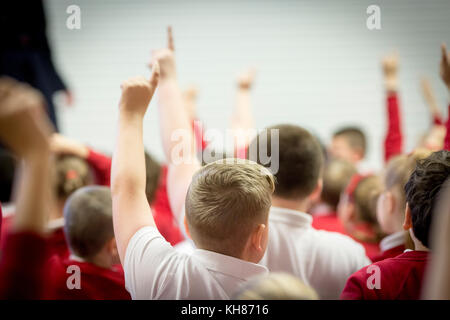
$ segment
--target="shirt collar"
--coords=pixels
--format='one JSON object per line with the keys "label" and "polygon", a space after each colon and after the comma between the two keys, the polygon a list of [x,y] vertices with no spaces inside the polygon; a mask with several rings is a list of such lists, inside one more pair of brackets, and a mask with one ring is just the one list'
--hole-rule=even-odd
{"label": "shirt collar", "polygon": [[402,231],[400,231],[385,237],[381,240],[380,245],[380,250],[383,252],[404,244],[405,244],[405,233]]}
{"label": "shirt collar", "polygon": [[[276,221],[284,223],[301,227],[312,227],[312,221],[313,219],[311,215],[300,211],[284,208],[272,206],[270,210],[269,217],[269,221]],[[269,226],[270,229],[270,223]]]}
{"label": "shirt collar", "polygon": [[62,228],[64,225],[64,217],[60,217],[62,218],[53,219],[55,220],[50,220],[47,224],[47,230],[49,231],[53,231],[57,229]]}
{"label": "shirt collar", "polygon": [[251,277],[268,273],[268,269],[261,265],[245,261],[240,259],[225,255],[217,253],[212,251],[200,249],[196,249],[191,257],[193,257],[201,262],[207,269],[215,272],[219,272],[230,276],[241,279],[246,280]]}

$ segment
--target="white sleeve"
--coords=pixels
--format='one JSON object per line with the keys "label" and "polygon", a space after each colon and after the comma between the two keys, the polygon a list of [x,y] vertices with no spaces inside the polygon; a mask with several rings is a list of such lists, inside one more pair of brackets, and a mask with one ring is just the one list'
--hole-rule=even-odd
{"label": "white sleeve", "polygon": [[170,244],[162,237],[156,227],[147,226],[138,230],[129,241],[126,251],[123,266],[125,277],[125,285],[130,294],[133,299],[151,299],[156,297],[159,289],[165,280],[161,275],[161,266],[175,261],[171,257],[177,254]]}

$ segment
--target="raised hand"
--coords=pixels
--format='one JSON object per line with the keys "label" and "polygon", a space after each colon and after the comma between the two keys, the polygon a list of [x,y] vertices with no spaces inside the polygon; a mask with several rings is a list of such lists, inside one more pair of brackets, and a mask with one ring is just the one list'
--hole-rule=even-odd
{"label": "raised hand", "polygon": [[397,73],[398,75],[398,55],[397,53],[393,53],[388,55],[383,58],[382,63],[383,72],[384,74],[385,86],[388,91],[395,91],[397,90],[398,82]]}
{"label": "raised hand", "polygon": [[27,158],[35,156],[49,150],[49,137],[53,129],[45,114],[44,107],[44,100],[42,96],[39,92],[27,85],[19,83],[9,78],[0,78],[0,139],[7,145],[20,157]]}
{"label": "raised hand", "polygon": [[442,52],[442,56],[440,66],[440,75],[445,84],[450,91],[450,53],[448,52],[445,44],[442,44],[441,48]]}
{"label": "raised hand", "polygon": [[240,73],[237,79],[237,83],[239,88],[242,89],[249,89],[252,87],[255,77],[256,73],[256,69],[254,68],[250,68]]}
{"label": "raised hand", "polygon": [[147,79],[143,77],[137,77],[131,78],[122,83],[121,87],[122,91],[122,94],[119,105],[121,111],[130,114],[136,114],[143,117],[152,98],[156,88],[157,87],[160,74],[160,68],[158,63],[154,62],[152,65],[152,71],[150,79]]}

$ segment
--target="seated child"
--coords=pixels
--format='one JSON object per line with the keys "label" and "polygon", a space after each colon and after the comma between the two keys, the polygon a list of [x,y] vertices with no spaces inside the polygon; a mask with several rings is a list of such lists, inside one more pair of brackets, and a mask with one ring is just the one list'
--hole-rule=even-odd
{"label": "seated child", "polygon": [[382,232],[388,235],[381,240],[380,245],[381,254],[371,259],[375,262],[388,258],[394,257],[402,253],[406,248],[408,238],[408,234],[403,229],[404,213],[406,204],[404,187],[415,168],[417,161],[430,155],[432,152],[425,149],[419,149],[408,155],[399,155],[392,158],[388,163],[383,176],[383,191],[378,198],[377,207],[377,218]]}
{"label": "seated child", "polygon": [[381,191],[381,182],[378,176],[374,175],[364,176],[356,173],[351,179],[340,199],[338,207],[338,216],[348,235],[363,245],[369,258],[371,259],[379,254],[379,242],[382,236],[376,217],[376,207],[377,199]]}
{"label": "seated child", "polygon": [[49,261],[48,266],[50,280],[48,298],[57,299],[130,299],[130,294],[126,291],[123,271],[119,263],[112,222],[112,209],[111,194],[109,188],[100,186],[88,186],[77,190],[68,199],[64,208],[64,216],[65,222],[64,231],[70,250],[70,256],[66,258],[54,255]]}
{"label": "seated child", "polygon": [[[270,201],[274,186],[273,177],[267,169],[249,161],[233,159],[227,162],[214,162],[201,168],[196,153],[192,129],[177,81],[173,50],[165,48],[153,52],[152,73],[150,80],[138,76],[122,83],[122,94],[119,106],[119,128],[112,166],[111,182],[114,228],[119,254],[124,267],[127,288],[133,299],[229,299],[234,292],[252,276],[267,273],[267,268],[257,264],[266,250]],[[169,164],[168,183],[171,206],[175,214],[179,214],[185,205],[187,231],[198,249],[190,256],[179,253],[163,238],[157,229],[145,193],[145,167],[143,137],[143,118],[160,78],[158,93],[163,145]],[[175,129],[187,139],[181,151],[176,140],[170,138]]]}
{"label": "seated child", "polygon": [[406,207],[403,228],[409,231],[410,235],[414,242],[415,250],[409,250],[393,258],[389,258],[375,263],[360,270],[350,277],[341,295],[341,299],[420,299],[423,275],[429,258],[431,225],[436,201],[440,194],[441,187],[450,175],[450,151],[441,151],[432,153],[429,157],[418,161],[417,165],[405,186],[406,200]]}
{"label": "seated child", "polygon": [[344,160],[333,159],[328,161],[325,165],[323,176],[323,187],[321,195],[321,203],[314,208],[312,225],[316,229],[338,232],[345,234],[345,230],[337,215],[337,207],[339,202],[340,196],[349,182],[351,178],[357,171],[353,164]]}
{"label": "seated child", "polygon": [[[322,181],[321,177],[323,162],[323,152],[317,140],[310,132],[296,125],[280,124],[263,131],[251,142],[247,153],[251,160],[254,156],[262,164],[269,168],[272,162],[278,164],[275,174],[276,185],[272,200],[272,205],[269,218],[269,240],[266,253],[260,263],[268,268],[272,272],[287,272],[297,277],[305,284],[315,289],[321,299],[338,299],[341,292],[349,275],[370,263],[362,246],[346,235],[321,230],[317,230],[312,227],[312,216],[307,213],[311,206],[319,198],[322,187]],[[267,154],[273,156],[270,162],[264,161],[264,142],[267,142]],[[274,156],[278,151],[279,157]]]}

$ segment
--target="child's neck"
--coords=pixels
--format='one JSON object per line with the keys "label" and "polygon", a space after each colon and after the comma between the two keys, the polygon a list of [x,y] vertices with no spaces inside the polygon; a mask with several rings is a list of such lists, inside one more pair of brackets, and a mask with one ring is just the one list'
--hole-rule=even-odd
{"label": "child's neck", "polygon": [[308,199],[294,200],[282,198],[274,196],[272,198],[272,206],[289,209],[303,212],[307,212],[308,211],[310,206],[310,202]]}

